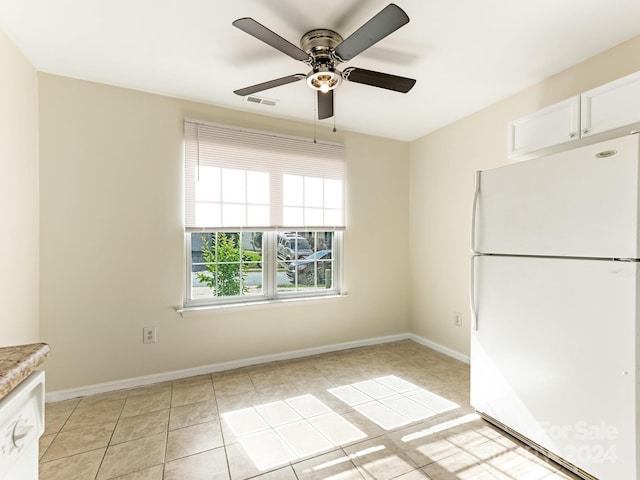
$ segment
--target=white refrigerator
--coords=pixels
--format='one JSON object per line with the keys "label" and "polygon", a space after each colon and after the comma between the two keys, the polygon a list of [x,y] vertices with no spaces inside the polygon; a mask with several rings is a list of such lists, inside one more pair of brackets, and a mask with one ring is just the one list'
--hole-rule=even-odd
{"label": "white refrigerator", "polygon": [[471,276],[472,337],[471,342],[471,403],[482,416],[587,479],[610,480],[632,480],[640,478],[639,421],[639,380],[640,352],[638,345],[640,242],[639,135],[631,135],[565,152],[481,172],[477,174],[473,213]]}

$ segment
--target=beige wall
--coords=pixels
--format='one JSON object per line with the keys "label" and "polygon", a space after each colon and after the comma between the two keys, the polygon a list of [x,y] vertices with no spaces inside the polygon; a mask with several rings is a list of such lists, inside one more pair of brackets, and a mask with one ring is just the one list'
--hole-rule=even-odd
{"label": "beige wall", "polygon": [[[0,321],[0,345],[38,339],[38,253],[40,257],[40,339],[51,344],[52,354],[46,365],[49,392],[282,352],[409,332],[466,355],[469,347],[468,278],[470,219],[474,172],[506,163],[506,122],[585,90],[640,69],[640,36],[508,99],[409,144],[346,132],[333,133],[320,129],[319,138],[345,143],[347,153],[348,227],[346,238],[345,286],[348,296],[337,299],[221,309],[180,317],[174,309],[182,303],[184,276],[182,218],[182,120],[187,117],[309,137],[311,126],[199,104],[35,72],[9,42],[0,35],[0,135],[10,134],[11,141],[0,142],[2,212],[7,212],[9,231],[31,232],[18,238],[1,236],[0,297],[7,313]],[[142,326],[158,327],[158,343],[142,345]],[[453,311],[463,312],[463,329],[452,326]],[[38,186],[38,95],[40,139],[40,190]],[[6,205],[17,206],[16,198],[24,199],[24,206],[4,211]],[[38,212],[40,216],[40,246],[38,250]]]}
{"label": "beige wall", "polygon": [[[631,40],[561,73],[514,96],[413,142],[411,146],[410,161],[410,250],[412,259],[420,258],[423,268],[412,268],[411,273],[412,296],[411,301],[411,332],[466,355],[469,353],[469,269],[471,212],[475,172],[506,164],[507,134],[507,122],[541,108],[630,73],[640,70],[640,36]],[[453,311],[463,312],[463,328],[453,327]]]}
{"label": "beige wall", "polygon": [[[409,329],[408,262],[409,144],[343,132],[320,131],[318,137],[345,143],[347,159],[348,230],[345,239],[344,282],[348,295],[341,298],[246,307],[226,308],[181,317],[174,311],[182,302],[184,279],[182,214],[182,122],[185,117],[309,137],[314,127],[139,92],[40,73],[41,293],[42,340],[51,344],[52,355],[45,365],[49,392],[252,357],[403,333]],[[158,342],[147,346],[142,344],[142,327],[156,325]],[[393,249],[387,245],[393,236]]]}
{"label": "beige wall", "polygon": [[38,293],[39,289],[38,246],[38,115],[37,72],[0,30],[0,220],[2,231],[0,238],[0,303],[2,310],[0,317],[0,346],[38,342]]}

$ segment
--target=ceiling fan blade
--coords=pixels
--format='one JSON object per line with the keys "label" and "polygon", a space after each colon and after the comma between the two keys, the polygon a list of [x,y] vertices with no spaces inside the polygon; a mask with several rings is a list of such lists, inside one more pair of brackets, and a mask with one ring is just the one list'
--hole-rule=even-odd
{"label": "ceiling fan blade", "polygon": [[284,85],[298,81],[307,77],[303,74],[296,74],[294,75],[288,76],[247,87],[234,91],[234,93],[240,96],[244,96],[248,95],[272,88],[279,86]]}
{"label": "ceiling fan blade", "polygon": [[378,72],[358,68],[350,67],[343,71],[343,78],[349,81],[368,85],[404,93],[410,91],[415,84],[417,80],[404,77]]}
{"label": "ceiling fan blade", "polygon": [[309,55],[298,47],[282,37],[262,25],[250,17],[246,17],[235,20],[232,25],[260,40],[276,49],[297,60],[305,62],[311,59]]}
{"label": "ceiling fan blade", "polygon": [[409,22],[409,18],[405,12],[399,7],[392,3],[386,7],[368,21],[336,47],[334,53],[342,61],[347,61],[351,59]]}
{"label": "ceiling fan blade", "polygon": [[333,102],[334,97],[333,94],[333,89],[325,93],[318,91],[317,94],[318,118],[320,120],[329,118],[334,115]]}

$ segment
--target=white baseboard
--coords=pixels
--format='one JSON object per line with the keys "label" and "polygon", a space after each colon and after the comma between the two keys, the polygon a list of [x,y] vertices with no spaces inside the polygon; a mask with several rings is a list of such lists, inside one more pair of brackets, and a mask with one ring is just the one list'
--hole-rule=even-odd
{"label": "white baseboard", "polygon": [[399,334],[395,335],[322,346],[274,354],[255,357],[185,369],[103,383],[46,393],[45,401],[48,403],[123,389],[144,386],[166,381],[171,381],[194,376],[207,374],[271,362],[287,360],[354,348],[398,341],[409,339],[411,334]]}
{"label": "white baseboard", "polygon": [[409,334],[407,338],[441,353],[467,364],[470,364],[470,357],[450,348],[441,345],[437,343],[416,335],[414,334]]}
{"label": "white baseboard", "polygon": [[316,347],[226,362],[138,377],[69,389],[50,392],[46,393],[45,400],[48,403],[129,388],[139,387],[167,381],[171,381],[194,376],[207,374],[271,362],[298,358],[349,349],[410,339],[418,343],[463,362],[470,363],[469,357],[443,346],[413,334],[401,334]]}

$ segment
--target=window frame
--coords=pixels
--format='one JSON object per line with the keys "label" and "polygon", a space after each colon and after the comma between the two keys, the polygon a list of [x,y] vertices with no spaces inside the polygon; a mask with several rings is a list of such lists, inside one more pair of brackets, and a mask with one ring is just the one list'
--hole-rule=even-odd
{"label": "window frame", "polygon": [[[325,297],[343,295],[343,246],[346,221],[346,166],[344,145],[273,133],[185,118],[184,123],[184,219],[185,275],[183,301],[183,310]],[[263,232],[262,271],[262,293],[250,292],[227,296],[200,296],[200,290],[193,299],[193,270],[192,233],[224,233]],[[294,289],[277,287],[279,263],[290,265],[278,257],[278,232],[332,232],[332,282],[330,288],[321,288],[316,279],[310,289],[305,282],[294,281]],[[268,173],[268,203],[259,205],[269,209],[268,219],[259,215],[250,217],[249,209],[253,204],[248,197],[249,174],[259,174]],[[245,172],[244,201],[240,201],[231,194],[226,197],[224,176],[236,170]],[[198,216],[198,205],[209,205],[220,210],[220,214]],[[237,204],[245,208],[244,216],[233,208],[228,209],[230,216],[226,217],[225,206],[233,206]],[[204,173],[203,187],[199,186],[201,172],[209,172],[210,167],[216,175]],[[300,183],[301,188],[295,188],[294,181]]]}
{"label": "window frame", "polygon": [[343,253],[344,231],[331,229],[314,229],[304,230],[304,232],[332,232],[334,236],[332,243],[332,283],[331,288],[321,289],[322,288],[305,289],[289,292],[278,292],[277,279],[278,267],[277,269],[278,258],[277,254],[278,234],[285,230],[267,228],[263,229],[251,228],[243,231],[263,232],[262,243],[262,294],[256,294],[221,297],[192,298],[192,245],[191,238],[192,233],[217,233],[244,232],[240,229],[202,229],[197,232],[191,231],[185,231],[184,235],[185,253],[185,287],[182,311],[195,310],[228,306],[235,306],[270,303],[275,303],[284,301],[318,299],[343,295]]}

